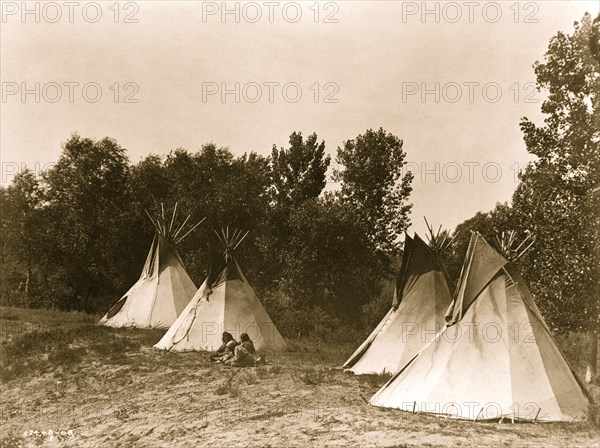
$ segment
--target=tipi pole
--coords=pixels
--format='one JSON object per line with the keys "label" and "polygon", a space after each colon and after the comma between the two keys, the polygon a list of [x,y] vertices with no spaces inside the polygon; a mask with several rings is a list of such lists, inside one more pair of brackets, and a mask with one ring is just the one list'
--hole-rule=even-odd
{"label": "tipi pole", "polygon": [[187,232],[181,237],[175,242],[177,243],[181,242],[184,238],[201,224],[206,218],[203,218]]}
{"label": "tipi pole", "polygon": [[151,221],[157,231],[160,230],[160,229],[157,222],[154,220],[146,209],[144,209],[144,210],[148,217]]}
{"label": "tipi pole", "polygon": [[175,218],[177,210],[177,206],[178,204],[176,201],[173,213],[170,224],[169,229],[169,233],[170,235]]}
{"label": "tipi pole", "polygon": [[191,216],[191,212],[186,218],[179,228],[178,229],[173,236],[173,238],[176,238],[177,236],[181,231],[184,227],[187,222]]}
{"label": "tipi pole", "polygon": [[[246,232],[237,242],[233,248],[233,250],[237,249],[237,248],[249,233],[249,231],[246,231]],[[241,231],[240,232],[241,234]]]}

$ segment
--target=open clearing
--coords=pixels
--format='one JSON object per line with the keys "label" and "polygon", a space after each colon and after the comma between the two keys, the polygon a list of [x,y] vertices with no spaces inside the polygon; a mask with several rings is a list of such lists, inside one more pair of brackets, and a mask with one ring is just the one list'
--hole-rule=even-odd
{"label": "open clearing", "polygon": [[[521,447],[571,447],[597,446],[600,435],[597,425],[590,422],[522,424],[459,421],[372,407],[364,403],[388,378],[378,376],[355,377],[337,369],[353,350],[354,346],[289,341],[288,352],[268,355],[268,366],[240,369],[208,364],[206,353],[166,353],[152,348],[165,331],[153,330],[120,330],[95,326],[97,316],[52,311],[0,308],[0,318],[2,345],[0,446],[131,447],[205,447],[355,446],[400,447],[409,446],[452,447],[508,446]],[[72,430],[74,434],[50,439],[48,435],[22,436],[27,431]],[[590,389],[597,402],[598,386],[592,385]]]}

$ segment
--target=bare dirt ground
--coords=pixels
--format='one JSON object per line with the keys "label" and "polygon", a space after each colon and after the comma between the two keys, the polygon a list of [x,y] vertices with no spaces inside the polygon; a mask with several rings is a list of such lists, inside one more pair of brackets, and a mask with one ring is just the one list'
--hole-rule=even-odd
{"label": "bare dirt ground", "polygon": [[[208,363],[205,353],[167,353],[151,348],[164,332],[153,330],[118,330],[94,326],[95,317],[82,314],[0,308],[0,327],[2,343],[0,446],[127,447],[310,447],[314,446],[367,447],[407,447],[418,446],[441,447],[575,447],[598,446],[599,428],[591,422],[522,424],[459,421],[372,407],[364,402],[388,379],[376,376],[356,377],[337,369],[355,347],[293,342],[286,353],[268,355],[269,365],[255,368],[234,369]],[[41,432],[52,430],[53,436]]]}

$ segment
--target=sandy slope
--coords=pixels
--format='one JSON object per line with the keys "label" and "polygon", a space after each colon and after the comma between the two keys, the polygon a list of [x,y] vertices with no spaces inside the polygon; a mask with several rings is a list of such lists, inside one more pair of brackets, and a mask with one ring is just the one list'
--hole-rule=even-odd
{"label": "sandy slope", "polygon": [[[30,436],[24,439],[26,446],[35,446],[36,440],[42,446],[101,447],[189,447],[374,446],[457,446],[470,447],[493,446],[538,447],[597,446],[599,432],[589,424],[499,424],[456,421],[371,407],[361,397],[369,398],[383,381],[379,378],[358,378],[333,369],[347,353],[336,353],[330,348],[314,347],[312,352],[298,351],[269,356],[270,365],[261,368],[235,369],[209,364],[202,353],[164,353],[151,348],[151,340],[161,337],[159,332],[119,331],[118,338],[137,338],[145,343],[124,357],[98,356],[90,349],[81,362],[50,369],[41,375],[31,371],[2,385],[2,418],[0,422],[0,438],[6,441],[9,434],[21,434],[27,430],[72,429],[76,435],[61,440]],[[72,347],[85,346],[88,341],[83,337],[73,343]],[[292,349],[301,350],[301,346],[292,344]]]}

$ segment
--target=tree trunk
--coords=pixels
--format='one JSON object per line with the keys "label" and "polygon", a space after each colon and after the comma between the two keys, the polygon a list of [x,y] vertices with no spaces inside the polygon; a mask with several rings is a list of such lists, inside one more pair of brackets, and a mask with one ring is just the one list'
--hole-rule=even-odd
{"label": "tree trunk", "polygon": [[29,297],[29,291],[31,275],[32,268],[31,267],[31,258],[29,257],[27,261],[26,277],[24,289],[26,295],[28,299]]}
{"label": "tree trunk", "polygon": [[598,344],[598,335],[596,330],[592,330],[590,333],[591,342],[589,358],[588,359],[585,378],[587,383],[594,381],[597,375],[597,366]]}
{"label": "tree trunk", "polygon": [[30,290],[32,274],[32,257],[30,247],[28,247],[27,251],[26,274],[26,278],[24,288],[26,304],[27,307],[30,307],[32,303],[31,298]]}

